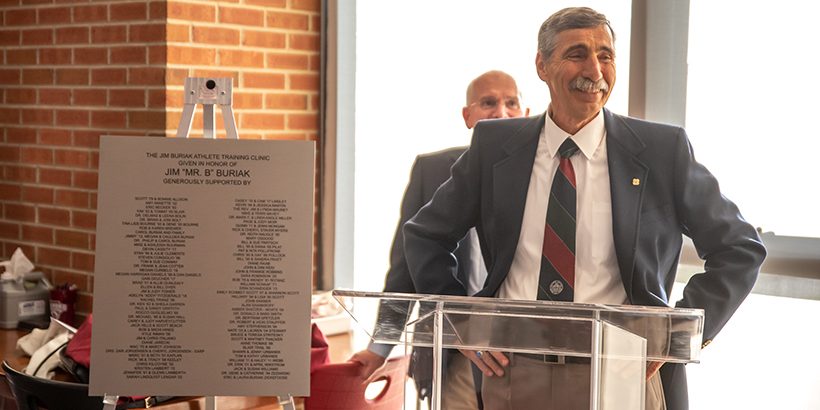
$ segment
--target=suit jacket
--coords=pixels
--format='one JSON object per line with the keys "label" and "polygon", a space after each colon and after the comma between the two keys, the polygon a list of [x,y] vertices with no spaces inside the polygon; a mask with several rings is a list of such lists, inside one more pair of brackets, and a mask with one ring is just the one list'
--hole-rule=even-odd
{"label": "suit jacket", "polygon": [[[411,177],[402,200],[400,218],[394,237],[390,253],[390,267],[386,275],[384,292],[416,293],[410,274],[404,250],[404,238],[402,230],[403,225],[424,205],[431,200],[435,192],[450,176],[450,168],[461,155],[466,151],[467,147],[457,147],[441,151],[417,156],[411,171]],[[469,235],[465,235],[459,243],[458,249],[454,252],[458,262],[456,278],[463,283],[466,290],[468,275],[473,269],[470,251],[472,242]]]}
{"label": "suit jacket", "polygon": [[[705,260],[705,272],[690,278],[677,307],[705,309],[704,341],[711,341],[751,290],[765,256],[765,250],[754,228],[745,221],[734,204],[721,195],[716,178],[696,160],[683,128],[615,115],[603,108],[611,189],[614,244],[623,285],[632,305],[668,306],[682,246],[682,234],[691,237],[699,255]],[[544,117],[540,116],[478,122],[471,146],[452,168],[452,177],[439,190],[430,203],[405,225],[405,248],[415,287],[418,293],[464,295],[462,288],[450,278],[457,267],[449,253],[468,228],[476,226],[483,256],[489,272],[485,287],[476,296],[493,297],[506,277],[511,265],[519,237],[530,176]],[[669,410],[688,409],[684,366],[666,363],[660,370]]]}
{"label": "suit jacket", "polygon": [[[390,254],[390,266],[385,279],[384,292],[417,293],[410,275],[404,250],[404,238],[402,227],[417,211],[431,199],[436,191],[450,176],[450,168],[468,147],[458,147],[417,156],[411,171],[411,177],[402,200],[400,218],[394,237]],[[432,382],[432,350],[416,348],[408,372],[415,382],[420,397],[430,397]],[[467,233],[459,242],[454,254],[458,261],[454,277],[462,284],[466,292],[469,276],[477,267],[473,266],[473,261],[471,257],[472,237]],[[380,305],[378,323],[404,323],[413,307],[411,303],[405,304],[391,303],[390,309],[385,304]],[[385,337],[399,339],[402,329],[385,326],[377,330]],[[445,351],[445,360],[447,361],[452,357]]]}

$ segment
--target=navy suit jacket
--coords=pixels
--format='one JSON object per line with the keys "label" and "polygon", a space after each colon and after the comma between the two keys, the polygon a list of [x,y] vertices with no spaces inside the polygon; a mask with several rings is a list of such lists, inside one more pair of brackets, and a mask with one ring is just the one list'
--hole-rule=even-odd
{"label": "navy suit jacket", "polygon": [[[390,266],[385,279],[384,292],[417,293],[410,275],[404,250],[403,225],[423,206],[431,200],[439,186],[450,177],[450,168],[468,147],[457,147],[417,156],[411,171],[411,177],[402,200],[400,218],[394,237],[390,253]],[[428,349],[416,349],[416,360],[412,362],[408,371],[416,383],[420,397],[428,397],[432,390],[432,351]],[[458,249],[453,252],[458,261],[455,277],[466,290],[470,273],[476,271],[471,256],[472,238],[466,234],[459,242]],[[381,323],[405,323],[413,304],[400,307],[394,302],[390,308],[379,308],[378,321]],[[398,339],[402,329],[385,326],[379,330],[395,333],[391,337]],[[450,360],[451,356],[445,351],[445,361]]]}
{"label": "navy suit jacket", "polygon": [[[409,271],[404,249],[403,226],[421,207],[431,200],[435,192],[450,176],[450,168],[460,156],[466,151],[467,147],[457,147],[417,156],[411,171],[411,177],[402,200],[400,218],[393,240],[390,253],[390,267],[386,275],[384,292],[416,293]],[[464,236],[459,243],[459,248],[455,251],[455,255],[458,259],[458,266],[456,276],[466,289],[469,272],[473,272],[472,261],[470,257],[471,240],[470,236]]]}
{"label": "navy suit jacket", "polygon": [[[668,306],[682,247],[682,234],[691,237],[698,253],[705,261],[705,272],[692,276],[677,307],[705,309],[704,341],[708,343],[724,325],[752,289],[765,256],[765,250],[754,228],[743,219],[735,205],[721,194],[717,181],[709,171],[695,160],[689,141],[683,128],[615,115],[603,108],[611,190],[614,244],[623,284],[630,303],[634,305]],[[405,225],[405,251],[417,293],[465,295],[459,283],[451,279],[457,266],[451,255],[457,241],[471,227],[476,226],[482,252],[489,274],[484,288],[476,296],[493,297],[509,271],[519,237],[530,177],[544,117],[540,116],[478,122],[469,150],[453,165],[451,178],[441,186],[430,203]],[[666,363],[660,370],[669,410],[687,409],[688,405],[684,366]]]}

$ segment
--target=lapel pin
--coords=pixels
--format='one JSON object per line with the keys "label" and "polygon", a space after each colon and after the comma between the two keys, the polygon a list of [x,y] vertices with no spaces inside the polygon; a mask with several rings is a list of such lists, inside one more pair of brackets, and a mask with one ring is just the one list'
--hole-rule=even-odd
{"label": "lapel pin", "polygon": [[640,179],[636,178],[635,177],[632,181],[632,183],[635,187],[636,186],[640,185]]}

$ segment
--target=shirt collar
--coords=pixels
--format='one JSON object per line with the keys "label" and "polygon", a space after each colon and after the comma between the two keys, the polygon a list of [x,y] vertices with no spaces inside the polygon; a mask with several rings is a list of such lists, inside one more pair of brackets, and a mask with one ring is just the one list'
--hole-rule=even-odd
{"label": "shirt collar", "polygon": [[554,158],[559,148],[566,138],[572,138],[587,159],[591,159],[598,147],[604,139],[606,132],[604,124],[604,117],[601,110],[592,121],[587,124],[573,136],[559,128],[550,117],[548,109],[541,135],[542,141],[546,143],[550,157]]}

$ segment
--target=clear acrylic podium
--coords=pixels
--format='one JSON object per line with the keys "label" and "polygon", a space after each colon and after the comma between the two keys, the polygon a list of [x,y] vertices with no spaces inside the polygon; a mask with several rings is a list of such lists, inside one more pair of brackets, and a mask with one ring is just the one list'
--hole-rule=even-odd
{"label": "clear acrylic podium", "polygon": [[[556,355],[562,362],[567,356],[589,361],[589,410],[643,410],[645,398],[645,370],[647,361],[682,363],[698,363],[702,341],[703,311],[699,309],[682,309],[634,306],[620,306],[541,301],[525,301],[485,298],[389,293],[373,293],[336,290],[332,293],[337,300],[351,302],[345,308],[375,343],[402,345],[407,349],[408,369],[428,369],[432,391],[428,395],[431,410],[441,409],[443,355],[446,349],[488,350],[516,354],[535,354]],[[413,378],[424,379],[424,371],[416,370]],[[415,353],[412,349],[422,351],[426,349],[430,358]]]}

